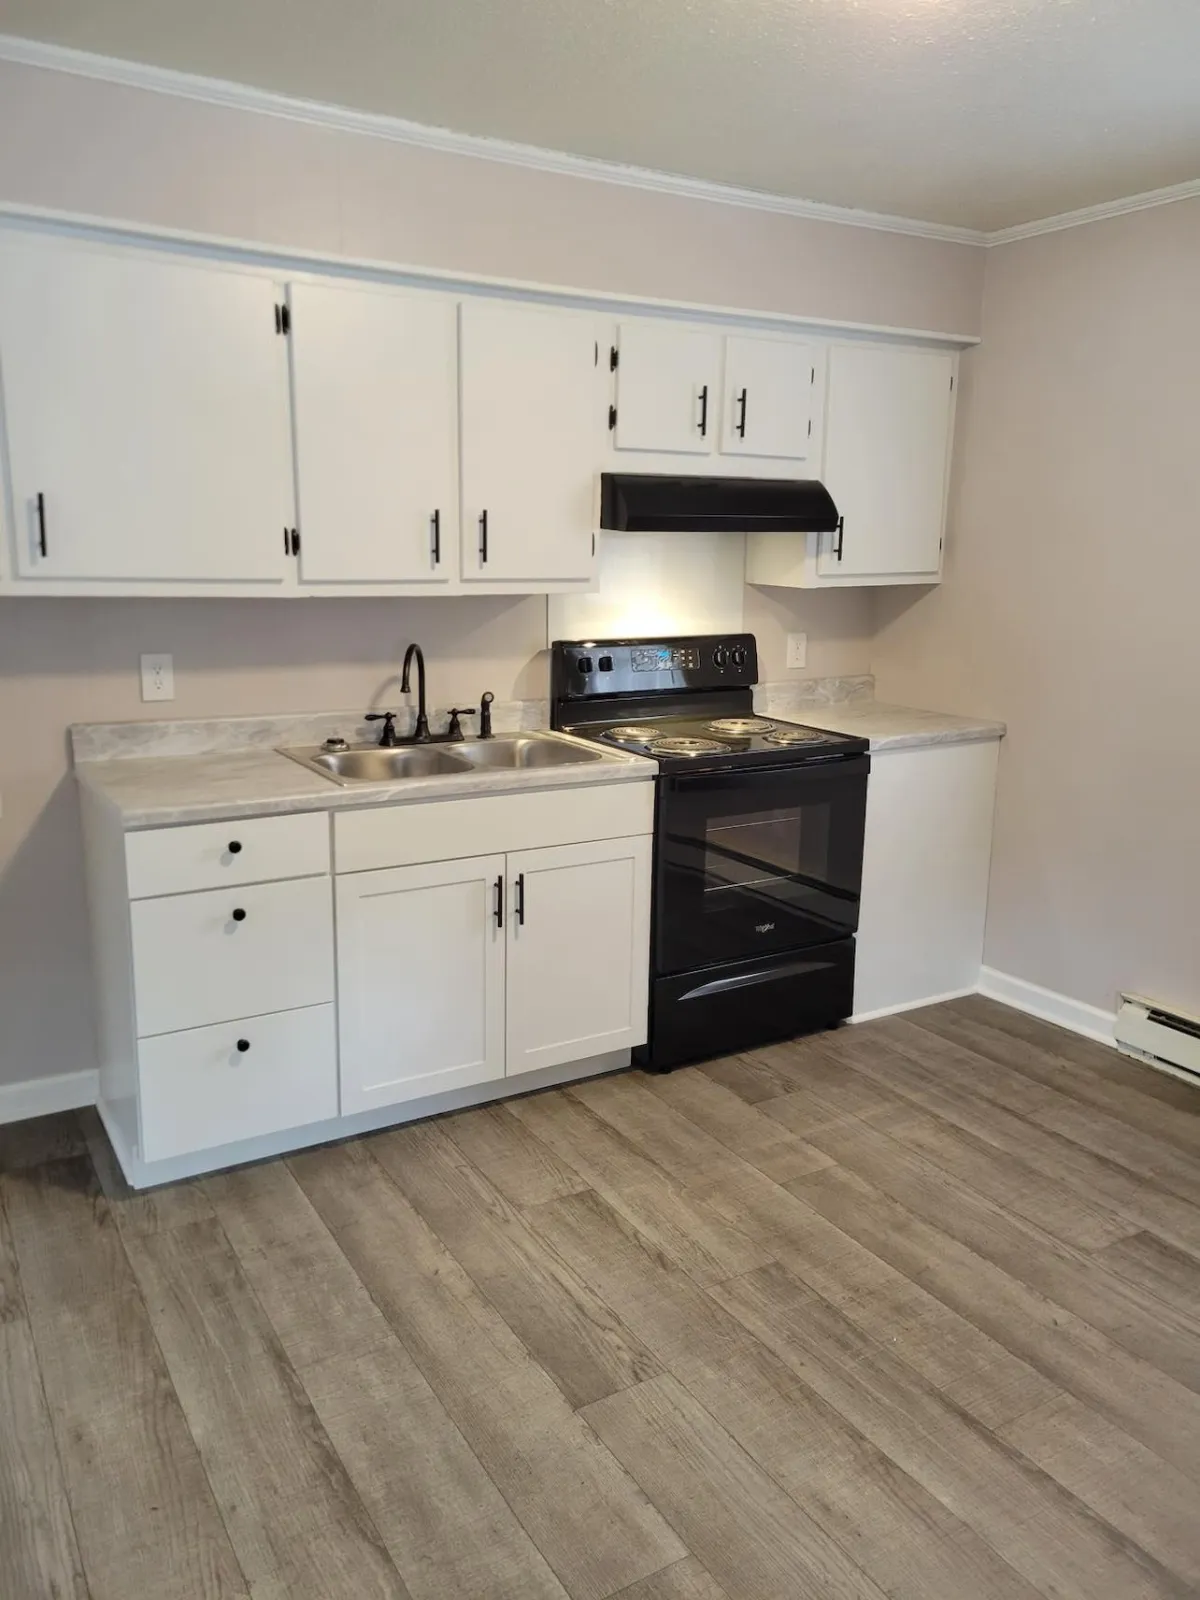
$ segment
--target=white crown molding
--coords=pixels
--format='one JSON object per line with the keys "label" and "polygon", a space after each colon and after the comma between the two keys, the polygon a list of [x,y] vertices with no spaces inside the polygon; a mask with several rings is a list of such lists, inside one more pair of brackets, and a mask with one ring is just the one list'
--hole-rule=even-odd
{"label": "white crown molding", "polygon": [[1200,179],[1134,195],[991,232],[984,237],[988,247],[998,246],[1050,233],[1072,229],[1127,214],[1200,197]]}
{"label": "white crown molding", "polygon": [[397,142],[429,150],[680,197],[857,228],[980,247],[998,246],[1200,196],[1200,179],[990,231],[873,212],[750,189],[421,124],[396,117],[291,97],[242,84],[104,56],[36,40],[0,34],[0,60],[219,106]]}
{"label": "white crown molding", "polygon": [[225,108],[260,113],[344,132],[362,134],[430,150],[681,197],[858,228],[976,246],[984,246],[988,237],[979,230],[900,217],[753,190],[424,125],[403,119],[295,98],[239,84],[94,54],[29,39],[0,34],[0,61],[76,75],[122,86],[196,100]]}

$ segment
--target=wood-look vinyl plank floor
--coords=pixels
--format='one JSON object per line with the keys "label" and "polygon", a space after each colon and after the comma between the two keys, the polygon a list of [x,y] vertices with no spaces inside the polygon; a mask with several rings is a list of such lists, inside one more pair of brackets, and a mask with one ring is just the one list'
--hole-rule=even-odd
{"label": "wood-look vinyl plank floor", "polygon": [[1200,1587],[1200,1091],[991,1001],[975,997],[653,1078],[634,1071],[139,1195],[128,1190],[92,1112],[0,1127],[0,1598],[12,1600],[899,1600],[1182,1600]]}

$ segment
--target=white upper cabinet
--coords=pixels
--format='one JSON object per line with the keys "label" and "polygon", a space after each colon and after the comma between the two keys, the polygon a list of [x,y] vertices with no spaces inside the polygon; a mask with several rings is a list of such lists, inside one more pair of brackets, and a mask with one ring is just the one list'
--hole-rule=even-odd
{"label": "white upper cabinet", "polygon": [[716,332],[666,321],[640,319],[621,323],[617,331],[616,417],[613,442],[618,450],[707,455],[712,452],[717,430],[718,386],[721,336]]}
{"label": "white upper cabinet", "polygon": [[953,408],[954,356],[943,352],[846,344],[831,350],[823,477],[844,522],[838,533],[823,536],[818,563],[819,574],[841,578],[939,574]]}
{"label": "white upper cabinet", "polygon": [[725,454],[784,460],[797,464],[809,461],[814,452],[814,418],[818,356],[814,346],[793,340],[750,337],[728,337],[725,342],[725,365],[719,449]]}
{"label": "white upper cabinet", "polygon": [[585,586],[593,576],[596,477],[603,448],[603,399],[597,380],[597,351],[593,320],[580,314],[470,298],[460,306],[460,355],[462,466],[462,577],[471,585]]}
{"label": "white upper cabinet", "polygon": [[299,571],[301,583],[444,585],[458,575],[457,306],[452,299],[431,293],[402,293],[363,285],[302,282],[290,287],[291,348],[300,552]]}
{"label": "white upper cabinet", "polygon": [[47,238],[9,238],[0,243],[0,357],[9,464],[10,553],[15,576],[35,580],[96,580],[134,591],[141,582],[280,584],[289,570],[283,541],[293,508],[287,398],[287,341],[275,332],[276,287],[264,276]]}
{"label": "white upper cabinet", "polygon": [[[752,583],[785,587],[829,587],[937,582],[940,577],[947,483],[954,421],[954,383],[957,359],[953,352],[863,344],[832,345],[828,352],[828,387],[823,429],[819,417],[814,420],[814,437],[823,432],[823,449],[800,475],[820,477],[829,489],[841,518],[841,526],[830,534],[752,534],[747,538],[746,579]],[[818,360],[816,389],[821,390],[821,366]]]}

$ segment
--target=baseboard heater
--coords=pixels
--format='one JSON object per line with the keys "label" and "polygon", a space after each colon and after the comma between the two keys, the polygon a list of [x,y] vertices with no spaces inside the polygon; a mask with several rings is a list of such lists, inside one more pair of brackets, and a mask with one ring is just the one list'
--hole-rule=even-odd
{"label": "baseboard heater", "polygon": [[1141,996],[1123,994],[1114,1027],[1115,1040],[1120,1051],[1180,1078],[1200,1085],[1200,1016],[1166,1009]]}

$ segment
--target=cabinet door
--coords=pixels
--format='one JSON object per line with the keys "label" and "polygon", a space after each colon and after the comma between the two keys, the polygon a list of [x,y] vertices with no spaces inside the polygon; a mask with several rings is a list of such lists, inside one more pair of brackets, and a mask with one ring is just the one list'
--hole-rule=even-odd
{"label": "cabinet door", "polygon": [[747,337],[726,339],[720,449],[726,454],[805,461],[812,456],[817,365],[815,347],[795,341]]}
{"label": "cabinet door", "polygon": [[433,294],[404,294],[356,286],[301,283],[291,286],[291,341],[301,580],[324,583],[445,583],[454,575],[457,540],[457,314],[455,301]]}
{"label": "cabinet door", "polygon": [[462,572],[464,580],[484,582],[588,582],[593,570],[595,482],[602,446],[594,327],[590,319],[571,313],[470,299],[461,305]]}
{"label": "cabinet door", "polygon": [[647,1037],[651,839],[647,836],[529,851],[508,856],[509,897],[507,1007],[507,1070],[508,1076],[636,1046]]}
{"label": "cabinet door", "polygon": [[504,1076],[504,933],[498,924],[499,886],[503,881],[503,855],[341,876],[336,881],[341,1104],[342,1115],[422,1098]]}
{"label": "cabinet door", "polygon": [[976,989],[982,968],[999,741],[875,753],[869,782],[854,995],[855,1015],[861,1018],[939,1000]]}
{"label": "cabinet door", "polygon": [[286,340],[275,333],[276,286],[262,276],[48,239],[6,241],[0,249],[0,359],[15,521],[16,573],[25,578],[126,581],[279,582],[288,570],[283,540],[293,504],[287,403]]}
{"label": "cabinet door", "polygon": [[954,357],[949,353],[864,346],[837,346],[831,351],[825,445],[824,479],[843,519],[841,535],[823,535],[818,571],[829,576],[929,573],[932,577],[939,571],[953,407]]}
{"label": "cabinet door", "polygon": [[710,454],[717,431],[717,388],[721,337],[716,333],[669,322],[641,319],[618,326],[615,445],[617,449],[692,454]]}

